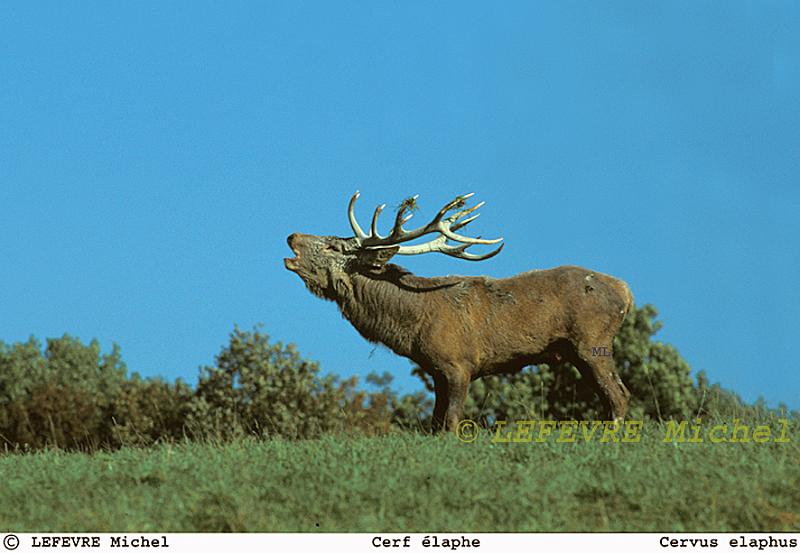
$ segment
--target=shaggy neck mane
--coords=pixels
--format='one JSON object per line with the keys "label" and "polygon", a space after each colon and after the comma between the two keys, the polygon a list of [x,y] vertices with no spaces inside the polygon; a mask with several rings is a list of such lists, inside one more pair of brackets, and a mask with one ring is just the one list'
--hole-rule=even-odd
{"label": "shaggy neck mane", "polygon": [[406,356],[412,355],[414,347],[413,341],[419,334],[419,328],[429,320],[432,302],[443,294],[447,294],[449,288],[460,283],[462,279],[457,277],[423,278],[414,275],[401,267],[389,263],[380,273],[366,273],[354,272],[350,274],[352,292],[336,300],[344,317],[369,341],[383,343],[399,355]]}

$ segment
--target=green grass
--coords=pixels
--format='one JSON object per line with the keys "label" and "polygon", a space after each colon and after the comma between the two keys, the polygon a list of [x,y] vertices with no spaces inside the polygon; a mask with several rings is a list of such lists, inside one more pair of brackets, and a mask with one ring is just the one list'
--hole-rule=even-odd
{"label": "green grass", "polygon": [[454,436],[429,436],[405,433],[383,437],[333,437],[304,441],[241,441],[223,445],[191,443],[91,454],[53,452],[0,455],[0,531],[32,532],[59,531],[260,531],[324,532],[587,531],[800,531],[800,448],[795,431],[791,443],[710,444],[662,443],[663,428],[649,425],[641,443],[493,444],[486,433],[473,444],[460,443]]}

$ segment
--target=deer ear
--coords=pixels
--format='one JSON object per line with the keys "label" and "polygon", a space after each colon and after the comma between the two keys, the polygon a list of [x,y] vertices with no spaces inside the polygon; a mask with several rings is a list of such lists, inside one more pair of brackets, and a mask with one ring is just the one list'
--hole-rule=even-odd
{"label": "deer ear", "polygon": [[399,250],[399,246],[391,246],[393,247],[363,250],[360,254],[360,258],[362,263],[373,268],[378,269],[382,268]]}

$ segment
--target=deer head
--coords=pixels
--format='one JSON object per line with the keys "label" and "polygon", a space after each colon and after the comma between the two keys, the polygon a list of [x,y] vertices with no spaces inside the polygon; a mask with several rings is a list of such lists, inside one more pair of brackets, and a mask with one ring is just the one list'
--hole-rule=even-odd
{"label": "deer head", "polygon": [[[296,257],[283,259],[287,269],[298,274],[312,293],[320,297],[331,300],[339,299],[351,292],[350,275],[355,273],[374,275],[381,273],[390,259],[395,255],[413,255],[435,252],[462,259],[477,261],[488,259],[498,254],[504,246],[482,255],[469,254],[465,249],[476,244],[486,245],[499,243],[503,238],[487,239],[467,237],[456,232],[477,218],[478,214],[471,215],[486,202],[481,202],[472,207],[465,207],[467,201],[473,194],[460,195],[442,207],[429,223],[413,230],[407,230],[402,227],[413,217],[413,213],[407,213],[416,207],[417,195],[404,200],[398,209],[392,229],[387,236],[380,235],[377,228],[378,219],[385,206],[381,205],[376,208],[373,215],[369,234],[363,231],[356,219],[354,208],[360,192],[356,192],[349,202],[348,217],[354,236],[346,238],[295,233],[289,236],[287,242]],[[436,235],[431,241],[413,245],[400,245],[426,235]]]}

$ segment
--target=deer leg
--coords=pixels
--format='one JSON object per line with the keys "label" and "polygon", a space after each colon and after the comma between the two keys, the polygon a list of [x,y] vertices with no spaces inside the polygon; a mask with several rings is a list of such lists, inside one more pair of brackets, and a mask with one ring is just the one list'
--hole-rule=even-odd
{"label": "deer leg", "polygon": [[463,414],[464,405],[467,395],[470,379],[469,374],[464,371],[458,370],[453,370],[446,373],[447,383],[449,394],[449,403],[446,414],[447,430],[451,432],[456,432],[458,424]]}
{"label": "deer leg", "polygon": [[443,374],[436,372],[433,374],[435,398],[435,402],[433,410],[432,432],[439,432],[444,427],[446,414],[449,404],[447,379]]}
{"label": "deer leg", "polygon": [[627,410],[630,393],[620,379],[614,365],[613,358],[607,357],[589,357],[579,354],[575,364],[584,377],[593,385],[605,407],[610,419],[617,421],[623,420]]}

